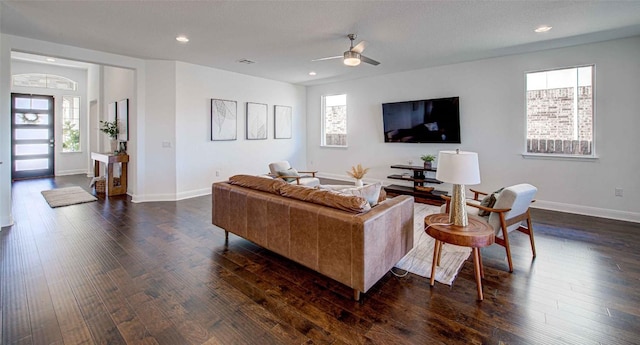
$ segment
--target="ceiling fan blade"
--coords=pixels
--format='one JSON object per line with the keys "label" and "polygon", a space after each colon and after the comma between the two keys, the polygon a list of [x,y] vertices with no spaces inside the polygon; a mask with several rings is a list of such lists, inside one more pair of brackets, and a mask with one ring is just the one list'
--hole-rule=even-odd
{"label": "ceiling fan blade", "polygon": [[359,43],[350,50],[358,53],[362,53],[366,47],[367,44],[369,44],[365,41],[362,41]]}
{"label": "ceiling fan blade", "polygon": [[361,56],[361,61],[372,65],[376,66],[380,64],[381,63],[377,61],[362,55]]}
{"label": "ceiling fan blade", "polygon": [[341,55],[337,56],[327,57],[315,59],[311,60],[312,62],[317,61],[332,60],[331,59],[343,58],[343,55]]}

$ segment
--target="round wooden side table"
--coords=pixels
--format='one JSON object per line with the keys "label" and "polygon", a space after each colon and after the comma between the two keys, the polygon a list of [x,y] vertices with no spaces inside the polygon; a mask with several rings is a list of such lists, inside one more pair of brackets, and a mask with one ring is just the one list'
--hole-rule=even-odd
{"label": "round wooden side table", "polygon": [[431,278],[430,285],[433,286],[435,281],[435,270],[440,261],[440,251],[443,242],[472,248],[473,256],[475,277],[477,284],[478,300],[483,300],[481,280],[484,276],[481,256],[479,248],[494,244],[495,236],[493,229],[484,221],[473,217],[468,217],[468,226],[464,227],[449,224],[449,215],[444,213],[429,215],[425,217],[426,233],[435,239]]}

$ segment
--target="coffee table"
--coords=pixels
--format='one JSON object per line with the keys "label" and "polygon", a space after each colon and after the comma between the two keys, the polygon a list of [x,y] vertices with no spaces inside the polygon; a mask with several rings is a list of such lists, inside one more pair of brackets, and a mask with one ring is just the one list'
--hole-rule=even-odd
{"label": "coffee table", "polygon": [[440,263],[440,250],[443,242],[472,248],[473,255],[475,279],[477,284],[478,300],[483,300],[481,280],[484,276],[481,256],[479,248],[494,244],[495,236],[493,229],[485,222],[472,216],[468,218],[468,226],[465,227],[449,224],[449,215],[444,213],[429,215],[425,217],[426,233],[435,239],[434,252],[430,285],[434,287],[436,266]]}

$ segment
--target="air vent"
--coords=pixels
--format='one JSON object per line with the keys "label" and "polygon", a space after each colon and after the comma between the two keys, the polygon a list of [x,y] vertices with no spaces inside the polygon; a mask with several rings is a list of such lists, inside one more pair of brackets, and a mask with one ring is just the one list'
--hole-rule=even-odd
{"label": "air vent", "polygon": [[239,63],[246,64],[253,64],[256,62],[246,59],[241,59],[236,61]]}

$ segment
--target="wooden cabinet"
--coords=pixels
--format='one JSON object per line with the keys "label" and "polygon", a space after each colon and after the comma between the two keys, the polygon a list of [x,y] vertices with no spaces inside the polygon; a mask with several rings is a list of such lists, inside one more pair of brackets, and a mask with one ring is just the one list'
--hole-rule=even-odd
{"label": "wooden cabinet", "polygon": [[[433,189],[434,190],[424,190],[425,184],[439,184],[443,183],[435,179],[435,175],[436,169],[430,168],[425,168],[420,166],[402,165],[392,165],[390,168],[408,170],[412,173],[398,174],[394,174],[387,176],[387,178],[407,181],[413,183],[413,187],[393,184],[384,188],[388,196],[405,195],[409,195],[413,196],[417,202],[435,205],[442,205],[444,202],[440,195],[447,195],[447,192]],[[433,176],[428,176],[430,173],[434,173]]]}

